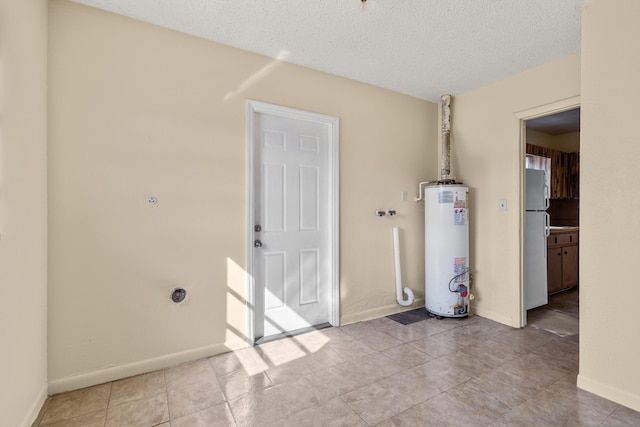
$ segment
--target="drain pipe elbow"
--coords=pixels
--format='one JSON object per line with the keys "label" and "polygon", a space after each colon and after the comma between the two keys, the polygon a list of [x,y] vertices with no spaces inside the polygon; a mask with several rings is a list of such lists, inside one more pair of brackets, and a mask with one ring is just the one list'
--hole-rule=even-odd
{"label": "drain pipe elbow", "polygon": [[[402,292],[398,291],[397,296],[397,300],[398,304],[405,307],[408,306],[412,305],[414,301],[414,295],[411,289],[407,287],[405,287],[403,291],[407,296],[408,300],[404,300],[403,297]],[[400,289],[398,286],[398,290]]]}
{"label": "drain pipe elbow", "polygon": [[[399,241],[398,228],[393,226],[394,259],[395,263],[396,291],[396,295],[398,304],[405,307],[413,304],[414,300],[414,294],[410,288],[406,287],[402,290],[401,266],[400,262]],[[408,299],[404,301],[403,295],[403,291]]]}

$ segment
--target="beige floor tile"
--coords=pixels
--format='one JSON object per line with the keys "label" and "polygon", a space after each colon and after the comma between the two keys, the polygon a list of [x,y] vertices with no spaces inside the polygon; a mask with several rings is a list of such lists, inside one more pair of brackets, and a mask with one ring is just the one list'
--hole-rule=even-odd
{"label": "beige floor tile", "polygon": [[561,369],[565,369],[569,372],[578,372],[579,360],[578,343],[567,340],[554,339],[546,344],[535,349],[532,352],[550,361],[551,364]]}
{"label": "beige floor tile", "polygon": [[107,408],[112,387],[112,383],[108,383],[87,388],[60,394],[53,396],[49,400],[41,421],[41,425],[51,424],[62,420],[66,420]]}
{"label": "beige floor tile", "polygon": [[628,424],[620,420],[610,416],[598,427],[634,427],[636,426],[632,424]]}
{"label": "beige floor tile", "polygon": [[[618,404],[586,391],[577,388],[577,384],[576,375],[568,375],[550,385],[546,390],[557,393],[565,398],[571,398],[582,404],[593,407],[595,409],[610,414],[616,410],[619,406]],[[639,426],[640,424],[640,417],[638,417],[636,421]]]}
{"label": "beige floor tile", "polygon": [[413,405],[401,396],[378,382],[346,394],[341,397],[349,407],[365,421],[369,425],[375,425],[411,407]]}
{"label": "beige floor tile", "polygon": [[443,319],[429,318],[422,321],[417,322],[407,326],[408,329],[412,329],[417,331],[421,333],[425,336],[433,335],[439,333],[459,327],[460,325],[459,319],[449,319],[445,318]]}
{"label": "beige floor tile", "polygon": [[402,372],[383,379],[377,382],[340,396],[358,415],[370,425],[375,425],[407,409],[440,393],[437,387],[431,384],[424,378],[418,375],[413,375],[409,373]]}
{"label": "beige floor tile", "polygon": [[617,421],[621,421],[631,426],[640,426],[640,412],[631,409],[623,406],[618,406],[612,413],[610,416],[611,419]]}
{"label": "beige floor tile", "polygon": [[472,379],[472,375],[468,372],[457,367],[445,358],[439,358],[407,370],[407,376],[417,376],[423,378],[431,385],[435,387],[440,391],[443,392],[457,385]]}
{"label": "beige floor tile", "polygon": [[502,365],[510,361],[520,357],[526,354],[526,352],[508,344],[487,339],[481,343],[473,346],[466,347],[460,350],[460,353],[474,360],[481,360],[489,367],[494,368]]}
{"label": "beige floor tile", "polygon": [[570,398],[564,398],[560,394],[547,391],[543,391],[514,409],[505,415],[504,421],[518,425],[522,425],[522,420],[535,420],[545,425],[562,426],[598,426],[607,419],[608,413],[599,411],[589,406],[580,403]]}
{"label": "beige floor tile", "polygon": [[529,381],[539,386],[546,387],[564,377],[572,372],[564,368],[551,364],[549,360],[532,353],[526,355],[506,363],[496,369],[496,371],[508,373],[520,378],[523,381]]}
{"label": "beige floor tile", "polygon": [[[350,372],[351,375],[362,378],[370,383],[397,373],[403,369],[401,365],[394,360],[381,353],[375,353],[366,357],[366,363],[363,363],[363,359],[352,361]],[[339,365],[337,366],[341,367],[344,365]]]}
{"label": "beige floor tile", "polygon": [[123,379],[112,383],[111,394],[109,402],[110,407],[115,405],[157,395],[166,391],[164,375],[164,371],[157,371],[150,373]]}
{"label": "beige floor tile", "polygon": [[392,426],[413,426],[436,427],[467,427],[482,426],[486,425],[486,420],[482,420],[478,422],[474,421],[473,415],[471,411],[467,411],[463,402],[456,399],[448,393],[442,393],[426,401],[396,415],[385,425]]}
{"label": "beige floor tile", "polygon": [[254,348],[257,354],[270,368],[284,365],[305,357],[312,353],[297,341],[292,338],[287,338],[259,345]]}
{"label": "beige floor tile", "polygon": [[469,347],[456,351],[441,357],[437,359],[439,364],[444,368],[452,372],[459,372],[471,377],[478,377],[489,371],[493,368],[481,354],[477,355],[475,354],[471,356],[464,351],[469,351]]}
{"label": "beige floor tile", "polygon": [[[472,404],[467,400],[471,395],[463,390],[453,389],[446,393],[441,394],[420,405],[422,410],[430,414],[430,422],[439,421],[434,425],[469,426],[484,426],[498,418],[505,411],[497,410],[508,407],[497,400],[488,399],[483,401],[482,397],[487,395],[476,396]],[[496,409],[496,412],[492,412],[491,409]]]}
{"label": "beige floor tile", "polygon": [[446,392],[450,397],[452,402],[457,402],[461,403],[469,424],[485,425],[497,419],[511,410],[509,406],[487,390],[481,387],[479,383],[472,380],[455,387]]}
{"label": "beige floor tile", "polygon": [[253,392],[236,399],[229,402],[230,409],[238,426],[256,426],[280,421],[288,418],[293,414],[315,406],[318,402],[312,390],[308,387],[298,382],[293,382],[274,386],[266,389]]}
{"label": "beige floor tile", "polygon": [[385,317],[379,319],[375,319],[367,322],[376,331],[380,331],[404,343],[416,340],[424,337],[428,334],[423,330],[410,328],[405,325]]}
{"label": "beige floor tile", "polygon": [[223,376],[241,370],[250,376],[265,372],[271,367],[258,351],[258,347],[252,347],[243,349],[209,358],[209,362],[216,376]]}
{"label": "beige floor tile", "polygon": [[348,331],[355,339],[364,343],[368,346],[377,351],[381,351],[404,344],[404,342],[389,335],[382,331],[373,329],[371,330],[367,330],[354,334]]}
{"label": "beige floor tile", "polygon": [[497,335],[494,333],[482,333],[482,330],[480,326],[476,324],[462,326],[442,332],[437,336],[446,337],[450,337],[450,342],[455,344],[457,349],[460,350],[466,347],[479,345],[485,342],[492,337]]}
{"label": "beige floor tile", "polygon": [[296,342],[308,352],[314,353],[324,348],[331,343],[335,343],[349,341],[353,340],[353,337],[337,328],[328,328],[293,337],[292,339]]}
{"label": "beige floor tile", "polygon": [[215,382],[215,374],[208,360],[206,359],[202,359],[182,364],[164,371],[166,389],[184,388],[189,386],[192,384],[197,384],[205,382]]}
{"label": "beige floor tile", "polygon": [[287,419],[265,426],[280,427],[359,427],[368,425],[339,398],[335,398],[327,403],[317,407],[313,407],[293,415]]}
{"label": "beige floor tile", "polygon": [[234,351],[213,356],[208,359],[214,373],[217,377],[221,376],[225,376],[238,371],[244,371],[243,365],[238,355],[247,350],[246,348],[242,350]]}
{"label": "beige floor tile", "polygon": [[171,420],[171,427],[232,427],[236,425],[228,405],[225,403],[179,418]]}
{"label": "beige floor tile", "polygon": [[347,363],[319,371],[301,378],[298,382],[305,387],[311,390],[318,404],[323,404],[339,396],[370,384],[382,378],[381,374],[375,375],[371,375],[363,368],[361,363],[353,362],[345,362]]}
{"label": "beige floor tile", "polygon": [[273,385],[268,376],[264,373],[260,373],[253,375],[246,374],[243,370],[239,370],[224,376],[218,377],[218,381],[223,392],[226,397],[227,401],[237,398],[251,392],[269,387]]}
{"label": "beige floor tile", "polygon": [[505,346],[511,346],[523,354],[536,349],[550,342],[554,337],[554,335],[545,331],[529,328],[520,329],[512,328],[504,333],[491,337],[489,341],[494,341],[500,343]]}
{"label": "beige floor tile", "polygon": [[155,426],[169,421],[169,413],[166,392],[154,396],[142,398],[137,400],[127,402],[112,406],[110,405],[107,412],[106,427],[145,426]]}
{"label": "beige floor tile", "polygon": [[215,378],[208,378],[198,381],[192,381],[186,384],[170,388],[167,391],[169,409],[171,415],[171,419],[179,418],[225,402],[225,397],[220,386]]}
{"label": "beige floor tile", "polygon": [[414,347],[408,344],[405,344],[400,346],[389,349],[382,352],[385,356],[389,357],[396,361],[400,365],[405,368],[410,368],[427,362],[434,359],[432,356],[430,356]]}
{"label": "beige floor tile", "polygon": [[340,364],[345,362],[346,360],[340,357],[338,353],[330,349],[322,349],[315,353],[311,353],[303,357],[281,365],[272,367],[267,371],[267,375],[273,384],[279,384],[290,381],[296,380],[304,376],[323,369]]}
{"label": "beige floor tile", "polygon": [[340,330],[345,333],[352,337],[356,337],[361,334],[365,332],[375,330],[375,328],[373,325],[373,321],[364,321],[353,323],[346,325],[340,327]]}
{"label": "beige floor tile", "polygon": [[[513,409],[508,413],[491,423],[486,427],[533,427],[531,426],[540,427],[558,427],[558,426],[549,422],[544,419],[537,416],[526,408],[517,407]],[[569,427],[575,427],[573,426],[566,426]]]}
{"label": "beige floor tile", "polygon": [[378,352],[363,342],[356,339],[348,341],[331,342],[325,347],[334,351],[344,360],[350,360],[361,361],[365,357],[372,354],[377,354]]}
{"label": "beige floor tile", "polygon": [[50,424],[39,424],[42,426],[46,425],[48,427],[104,427],[106,420],[106,409],[102,409],[88,414],[82,415],[78,417],[72,418]]}
{"label": "beige floor tile", "polygon": [[424,338],[414,341],[408,344],[419,350],[435,358],[445,356],[461,349],[462,341],[448,333],[451,331],[450,331],[441,332],[437,334],[430,335]]}
{"label": "beige floor tile", "polygon": [[513,408],[521,404],[536,394],[542,391],[542,386],[533,383],[529,381],[524,380],[520,377],[507,372],[494,371],[490,371],[480,377],[472,379],[470,382],[505,403],[508,407]]}

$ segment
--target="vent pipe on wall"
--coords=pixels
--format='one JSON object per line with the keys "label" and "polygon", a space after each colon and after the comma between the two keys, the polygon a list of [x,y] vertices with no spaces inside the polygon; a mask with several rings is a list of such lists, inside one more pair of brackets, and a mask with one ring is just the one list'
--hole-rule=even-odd
{"label": "vent pipe on wall", "polygon": [[441,95],[441,127],[442,141],[441,164],[441,173],[440,180],[446,182],[452,180],[451,173],[451,159],[450,155],[451,135],[451,95]]}
{"label": "vent pipe on wall", "polygon": [[424,201],[423,186],[428,185],[441,185],[462,184],[462,182],[457,182],[451,174],[451,107],[452,95],[442,95],[440,107],[441,115],[440,119],[441,129],[441,140],[442,144],[441,149],[440,172],[440,176],[438,180],[421,182],[419,183],[418,196],[414,198],[414,202]]}

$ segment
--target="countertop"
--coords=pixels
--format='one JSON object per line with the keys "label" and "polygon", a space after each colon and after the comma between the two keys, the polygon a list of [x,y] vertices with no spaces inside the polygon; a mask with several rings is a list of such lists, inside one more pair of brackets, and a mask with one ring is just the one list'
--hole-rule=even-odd
{"label": "countertop", "polygon": [[567,233],[571,232],[575,232],[579,231],[579,226],[550,226],[550,233],[553,234]]}

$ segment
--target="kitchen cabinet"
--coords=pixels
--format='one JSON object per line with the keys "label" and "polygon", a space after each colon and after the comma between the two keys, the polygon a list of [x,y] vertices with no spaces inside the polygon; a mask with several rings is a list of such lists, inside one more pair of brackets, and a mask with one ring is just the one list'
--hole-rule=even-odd
{"label": "kitchen cabinet", "polygon": [[551,188],[550,199],[579,199],[579,181],[580,157],[578,152],[573,153],[569,153],[556,150],[550,148],[527,144],[526,149],[527,153],[543,157],[550,158],[551,168],[550,184]]}
{"label": "kitchen cabinet", "polygon": [[571,288],[578,285],[578,264],[579,242],[579,231],[578,227],[565,227],[552,230],[547,239],[547,273],[548,293],[550,294]]}

